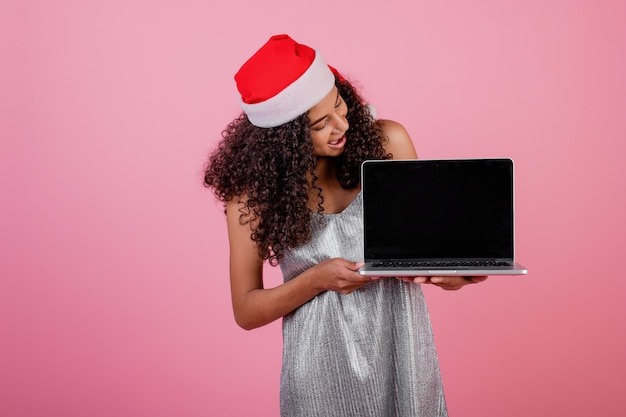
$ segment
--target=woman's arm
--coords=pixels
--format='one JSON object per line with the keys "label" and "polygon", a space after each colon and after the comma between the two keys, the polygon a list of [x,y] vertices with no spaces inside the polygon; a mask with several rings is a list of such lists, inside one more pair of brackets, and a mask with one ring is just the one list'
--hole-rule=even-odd
{"label": "woman's arm", "polygon": [[370,281],[370,278],[360,276],[357,271],[361,264],[337,258],[324,261],[285,283],[270,289],[263,288],[263,261],[259,256],[256,244],[251,238],[250,223],[241,224],[240,219],[242,203],[234,201],[227,204],[227,220],[230,250],[230,274],[232,305],[236,322],[244,329],[251,329],[265,325],[291,312],[324,291],[329,290],[348,293]]}

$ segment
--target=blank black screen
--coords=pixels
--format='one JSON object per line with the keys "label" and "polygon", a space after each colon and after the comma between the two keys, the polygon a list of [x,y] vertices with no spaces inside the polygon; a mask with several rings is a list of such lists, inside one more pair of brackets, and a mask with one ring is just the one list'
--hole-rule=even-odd
{"label": "blank black screen", "polygon": [[363,165],[363,176],[362,180],[365,235],[365,259],[430,259],[434,258],[455,259],[463,258],[500,259],[513,257],[513,162],[509,159],[482,159],[476,160],[415,161],[366,161]]}

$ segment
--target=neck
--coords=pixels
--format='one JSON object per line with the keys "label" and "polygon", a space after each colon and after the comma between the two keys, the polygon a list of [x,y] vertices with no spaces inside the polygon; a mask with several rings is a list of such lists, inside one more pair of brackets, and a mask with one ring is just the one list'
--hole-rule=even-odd
{"label": "neck", "polygon": [[334,158],[324,157],[318,157],[316,161],[316,173],[320,181],[325,182],[331,181],[336,179],[336,167]]}
{"label": "neck", "polygon": [[[360,189],[359,187],[348,190],[343,188],[336,176],[336,158],[328,157],[317,158],[316,173],[318,178],[317,185],[322,189],[323,201],[323,211],[327,213],[338,213],[342,211],[354,200]],[[316,212],[318,211],[320,202],[317,190],[310,189],[309,200],[308,206],[310,210]]]}

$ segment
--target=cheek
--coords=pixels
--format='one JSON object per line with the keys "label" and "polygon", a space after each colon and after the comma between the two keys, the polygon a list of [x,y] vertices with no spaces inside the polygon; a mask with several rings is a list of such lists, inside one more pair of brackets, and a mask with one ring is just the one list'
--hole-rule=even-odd
{"label": "cheek", "polygon": [[314,133],[312,132],[310,136],[313,146],[314,149],[318,149],[323,146],[327,141],[324,135],[320,132],[316,132]]}

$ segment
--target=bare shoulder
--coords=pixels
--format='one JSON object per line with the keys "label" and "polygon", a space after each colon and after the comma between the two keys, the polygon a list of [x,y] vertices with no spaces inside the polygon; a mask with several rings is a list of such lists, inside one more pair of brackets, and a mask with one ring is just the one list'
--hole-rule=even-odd
{"label": "bare shoulder", "polygon": [[382,129],[383,133],[388,139],[388,141],[385,145],[385,150],[393,155],[393,159],[417,159],[417,154],[413,143],[408,132],[402,124],[391,120],[377,120],[376,123]]}
{"label": "bare shoulder", "polygon": [[[247,197],[237,197],[226,203],[226,214],[229,236],[230,240],[237,239],[241,244],[241,241],[252,241],[250,236],[252,232],[250,215],[246,214],[245,205]],[[240,245],[235,245],[236,249]]]}

